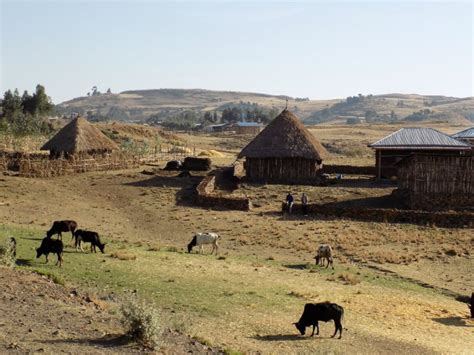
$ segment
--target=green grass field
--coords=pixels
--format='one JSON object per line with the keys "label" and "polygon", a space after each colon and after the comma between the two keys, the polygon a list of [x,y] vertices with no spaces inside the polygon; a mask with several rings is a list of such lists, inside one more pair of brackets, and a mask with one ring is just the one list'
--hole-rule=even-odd
{"label": "green grass field", "polygon": [[[50,264],[44,264],[44,256],[37,260],[35,250],[45,232],[40,230],[2,226],[0,232],[1,237],[14,236],[17,240],[18,267],[45,275],[58,283],[87,290],[95,291],[98,295],[117,294],[123,297],[134,291],[143,298],[157,305],[163,313],[168,323],[206,343],[229,349],[244,351],[259,349],[266,351],[349,351],[354,340],[375,336],[407,347],[412,337],[411,330],[401,325],[409,321],[425,322],[421,314],[428,309],[452,308],[444,304],[452,302],[438,292],[398,278],[355,266],[337,265],[335,270],[323,269],[307,263],[293,264],[272,260],[260,260],[255,257],[220,257],[184,253],[172,248],[151,248],[146,245],[117,243],[111,243],[106,246],[106,254],[77,253],[70,245],[71,238],[69,233],[62,236],[66,246],[63,268],[55,267],[56,257],[50,254]],[[317,342],[296,336],[296,331],[290,323],[297,321],[305,303],[328,300],[341,304],[346,308],[345,325],[350,331],[343,335],[352,341],[336,343],[328,338],[333,332],[333,324],[321,325],[322,338]],[[437,337],[446,332],[433,326],[430,334]],[[367,312],[367,308],[378,302],[377,311]],[[371,341],[372,350],[377,351],[377,341]],[[415,323],[414,327],[422,331],[424,325]],[[428,336],[425,346],[432,346]],[[384,314],[384,310],[392,310],[388,316]]]}

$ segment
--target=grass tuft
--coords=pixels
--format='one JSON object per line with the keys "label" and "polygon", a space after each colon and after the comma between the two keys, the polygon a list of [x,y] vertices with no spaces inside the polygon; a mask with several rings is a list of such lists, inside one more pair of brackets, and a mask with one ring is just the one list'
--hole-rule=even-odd
{"label": "grass tuft", "polygon": [[16,261],[15,252],[16,247],[15,246],[14,242],[9,238],[8,237],[0,246],[0,264],[5,266],[12,267],[14,266]]}
{"label": "grass tuft", "polygon": [[152,306],[136,299],[133,298],[121,304],[120,310],[122,317],[121,321],[124,326],[127,327],[127,335],[131,337],[136,342],[150,349],[154,349],[159,345],[160,335],[160,320],[158,311]]}

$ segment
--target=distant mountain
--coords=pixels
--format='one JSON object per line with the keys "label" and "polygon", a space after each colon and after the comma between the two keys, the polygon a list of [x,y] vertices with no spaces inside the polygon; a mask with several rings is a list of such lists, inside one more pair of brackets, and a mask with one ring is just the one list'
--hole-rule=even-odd
{"label": "distant mountain", "polygon": [[155,90],[139,90],[125,91],[118,94],[109,93],[76,98],[57,105],[57,111],[61,114],[67,114],[77,112],[98,120],[109,119],[127,121],[146,121],[151,117],[156,120],[167,120],[189,111],[202,116],[205,112],[216,112],[221,113],[225,108],[239,107],[243,112],[252,106],[264,110],[281,111],[285,106],[288,99],[288,108],[294,112],[298,117],[308,123],[334,122],[383,121],[406,120],[410,121],[431,120],[442,120],[459,123],[469,120],[474,121],[474,98],[461,98],[438,96],[406,95],[402,94],[372,95],[365,96],[361,95],[341,99],[327,100],[311,100],[304,98],[295,98],[283,95],[271,95],[258,93],[223,91],[215,91],[199,89],[159,89]]}

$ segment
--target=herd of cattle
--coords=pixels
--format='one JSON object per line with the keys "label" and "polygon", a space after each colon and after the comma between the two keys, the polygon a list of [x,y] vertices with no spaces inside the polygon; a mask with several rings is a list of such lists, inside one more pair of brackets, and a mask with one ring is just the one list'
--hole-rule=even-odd
{"label": "herd of cattle", "polygon": [[[56,265],[62,266],[63,259],[62,257],[64,246],[62,240],[62,232],[71,232],[72,236],[75,242],[76,251],[80,248],[83,252],[82,243],[91,243],[91,252],[96,252],[96,246],[103,254],[105,250],[105,244],[100,241],[99,235],[97,232],[77,229],[77,223],[72,220],[65,220],[61,221],[55,221],[49,231],[47,231],[46,236],[41,242],[40,247],[36,249],[37,254],[37,258],[45,254],[47,264],[49,253],[56,254],[58,259]],[[58,235],[57,239],[52,238],[53,235]]]}
{"label": "herd of cattle", "polygon": [[[77,229],[77,223],[72,220],[54,221],[51,228],[47,231],[46,236],[41,242],[40,246],[36,250],[38,258],[44,254],[48,264],[48,254],[56,254],[58,259],[56,265],[62,266],[64,246],[62,240],[62,233],[66,232],[70,232],[75,242],[76,252],[80,248],[83,252],[82,243],[91,243],[91,252],[96,252],[96,246],[103,254],[105,250],[105,243],[101,243],[98,232]],[[339,340],[342,335],[342,322],[344,314],[344,310],[341,306],[334,303],[326,302],[321,303],[309,303],[305,304],[304,310],[298,322],[293,323],[300,333],[304,335],[307,327],[313,326],[312,337],[317,329],[316,335],[320,334],[319,333],[318,321],[326,322],[333,320],[335,324],[335,331],[332,337],[336,336],[339,331]],[[199,247],[198,253],[203,253],[203,246],[211,244],[212,248],[211,254],[215,253],[217,255],[220,237],[217,233],[208,232],[195,234],[187,247],[188,253],[191,253],[194,247]],[[324,260],[327,261],[326,269],[330,264],[333,268],[333,252],[331,246],[327,244],[319,245],[315,258],[316,264],[324,266]],[[11,237],[11,243],[15,257],[16,255],[16,240]],[[59,236],[56,239],[51,237],[55,235]]]}

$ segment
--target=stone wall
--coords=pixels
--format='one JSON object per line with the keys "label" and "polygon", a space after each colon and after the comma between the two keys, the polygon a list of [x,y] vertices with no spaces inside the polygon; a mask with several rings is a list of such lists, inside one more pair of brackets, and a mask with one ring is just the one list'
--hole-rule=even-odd
{"label": "stone wall", "polygon": [[251,203],[248,198],[238,197],[224,196],[219,194],[215,192],[215,176],[206,176],[196,188],[197,192],[197,196],[196,201],[199,206],[208,208],[217,209],[225,209],[247,211],[251,208]]}
{"label": "stone wall", "polygon": [[[354,207],[341,207],[313,204],[308,204],[308,213],[312,215],[321,215],[365,221],[389,223],[406,223],[426,225],[435,225],[440,227],[457,228],[474,228],[474,212],[456,212],[452,211],[446,212],[436,212],[392,209],[372,208]],[[293,204],[292,214],[303,215],[302,204]],[[282,202],[282,211],[286,211],[286,205]]]}

